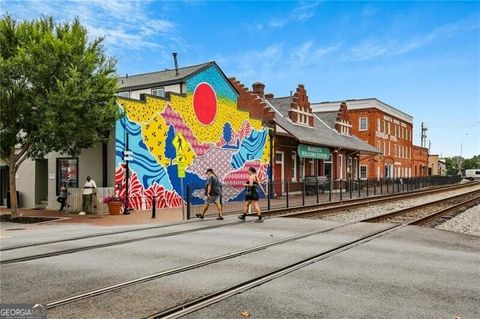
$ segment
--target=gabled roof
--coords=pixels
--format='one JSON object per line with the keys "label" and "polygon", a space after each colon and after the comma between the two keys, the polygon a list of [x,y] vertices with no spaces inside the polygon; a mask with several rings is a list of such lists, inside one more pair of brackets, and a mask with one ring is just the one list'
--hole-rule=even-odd
{"label": "gabled roof", "polygon": [[314,114],[320,118],[323,121],[330,127],[333,128],[335,127],[335,123],[339,112],[337,111],[330,111],[328,112],[314,112]]}
{"label": "gabled roof", "polygon": [[286,97],[267,99],[266,100],[276,111],[283,116],[275,116],[275,122],[286,131],[297,139],[299,142],[312,145],[325,146],[334,148],[339,147],[356,151],[357,150],[369,153],[378,154],[382,152],[355,136],[349,136],[338,133],[335,129],[329,126],[324,122],[314,113],[314,127],[296,124],[291,121],[288,115],[288,111],[293,100],[292,96],[289,97]]}
{"label": "gabled roof", "polygon": [[161,71],[133,75],[129,75],[124,77],[120,77],[119,80],[120,91],[133,90],[145,88],[150,88],[154,86],[166,85],[180,83],[185,81],[185,79],[194,74],[213,65],[217,64],[213,61],[209,62],[181,68],[178,69],[178,75],[176,75],[175,69],[168,69]]}

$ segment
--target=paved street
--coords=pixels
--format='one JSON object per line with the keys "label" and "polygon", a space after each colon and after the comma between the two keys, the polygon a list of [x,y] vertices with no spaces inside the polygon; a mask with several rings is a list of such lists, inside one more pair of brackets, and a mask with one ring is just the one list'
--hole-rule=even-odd
{"label": "paved street", "polygon": [[[189,315],[192,318],[240,318],[240,312],[246,310],[255,318],[309,317],[342,318],[374,317],[385,318],[452,318],[456,316],[463,318],[478,318],[479,288],[480,238],[415,227],[409,227],[363,244]],[[213,220],[187,222],[165,227],[49,244],[13,250],[2,251],[2,262],[14,258],[125,240],[136,240],[125,244],[88,250],[29,261],[2,265],[2,302],[20,302],[47,303],[73,295],[182,266],[309,232],[327,230],[340,224],[332,221],[276,218],[267,220],[262,224],[240,223],[230,216],[223,223]],[[354,224],[200,267],[50,309],[48,318],[142,318],[186,301],[232,286],[373,232],[390,227],[383,224]],[[129,227],[108,228],[69,224],[51,224],[22,231],[22,236],[2,239],[2,249],[29,242],[21,237],[36,238],[42,242],[95,234],[133,229]],[[151,235],[159,238],[143,239]],[[194,231],[175,235],[186,230]]]}

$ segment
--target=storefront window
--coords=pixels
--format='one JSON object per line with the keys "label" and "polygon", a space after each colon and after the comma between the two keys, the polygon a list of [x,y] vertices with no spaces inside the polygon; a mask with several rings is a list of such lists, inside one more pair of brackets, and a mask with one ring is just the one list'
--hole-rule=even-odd
{"label": "storefront window", "polygon": [[57,158],[57,180],[56,191],[59,195],[60,186],[64,181],[70,189],[70,187],[78,188],[78,158]]}

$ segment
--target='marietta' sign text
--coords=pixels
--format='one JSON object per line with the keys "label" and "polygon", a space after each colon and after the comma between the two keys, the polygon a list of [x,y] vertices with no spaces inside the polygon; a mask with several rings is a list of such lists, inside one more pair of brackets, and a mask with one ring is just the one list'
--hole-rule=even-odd
{"label": "'marietta' sign text", "polygon": [[303,144],[299,144],[298,147],[298,153],[300,157],[304,158],[319,159],[328,160],[330,157],[330,151],[328,148],[322,147],[311,146]]}

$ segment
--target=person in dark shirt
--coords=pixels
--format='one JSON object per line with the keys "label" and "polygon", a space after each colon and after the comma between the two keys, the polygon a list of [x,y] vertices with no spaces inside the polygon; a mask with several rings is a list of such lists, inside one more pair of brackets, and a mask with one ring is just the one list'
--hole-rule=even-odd
{"label": "person in dark shirt", "polygon": [[202,214],[196,214],[197,218],[204,219],[205,214],[209,208],[210,204],[216,204],[218,211],[218,215],[217,220],[223,220],[223,210],[222,206],[220,202],[221,186],[219,179],[214,172],[210,167],[206,172],[207,178],[205,189],[205,193],[206,199]]}

